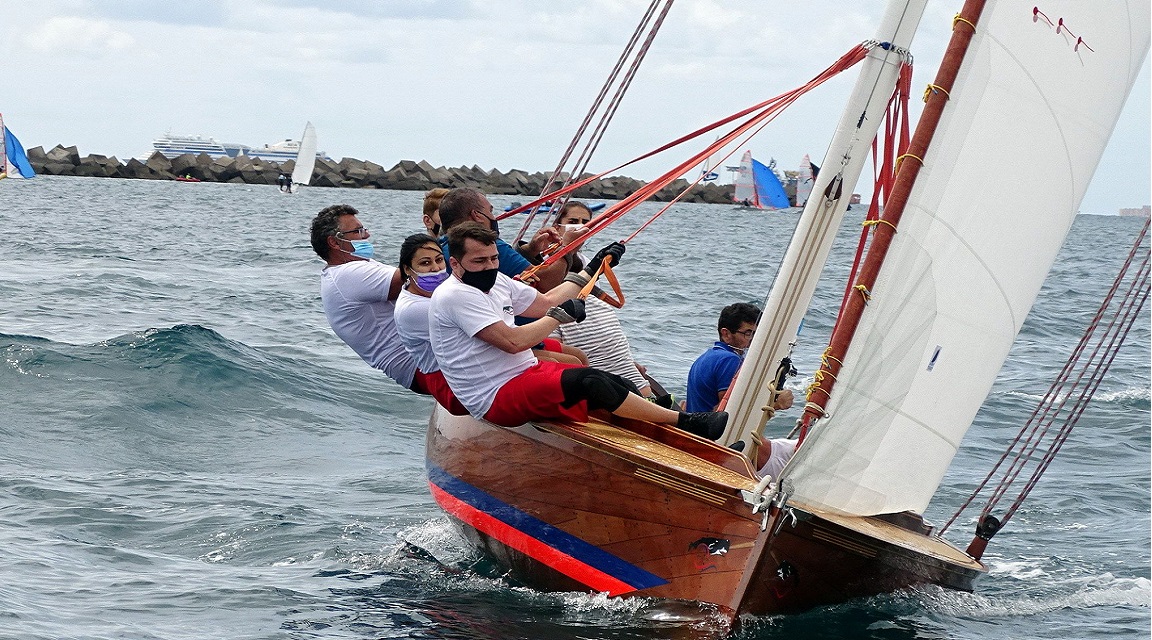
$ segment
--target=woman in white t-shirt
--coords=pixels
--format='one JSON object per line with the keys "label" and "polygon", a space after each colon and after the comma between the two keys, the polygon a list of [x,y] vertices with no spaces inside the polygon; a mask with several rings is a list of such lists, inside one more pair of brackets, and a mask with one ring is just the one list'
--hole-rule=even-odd
{"label": "woman in white t-shirt", "polygon": [[435,398],[440,405],[457,415],[466,415],[467,411],[456,398],[441,372],[429,340],[428,320],[430,295],[449,276],[442,252],[435,238],[425,234],[416,234],[405,239],[401,247],[399,265],[405,280],[403,287],[397,298],[394,319],[399,339],[416,363],[415,382]]}

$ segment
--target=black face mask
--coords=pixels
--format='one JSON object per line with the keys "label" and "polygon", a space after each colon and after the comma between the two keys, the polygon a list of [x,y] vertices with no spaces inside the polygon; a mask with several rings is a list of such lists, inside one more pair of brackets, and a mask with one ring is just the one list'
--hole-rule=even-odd
{"label": "black face mask", "polygon": [[498,221],[493,217],[490,221],[490,228],[492,232],[499,236],[499,230]]}
{"label": "black face mask", "polygon": [[461,281],[466,284],[487,293],[494,286],[499,270],[497,267],[491,269],[476,271],[469,271],[465,270],[461,276]]}
{"label": "black face mask", "polygon": [[438,238],[441,234],[442,228],[441,230],[441,225],[437,223],[433,225],[432,231],[432,235]]}

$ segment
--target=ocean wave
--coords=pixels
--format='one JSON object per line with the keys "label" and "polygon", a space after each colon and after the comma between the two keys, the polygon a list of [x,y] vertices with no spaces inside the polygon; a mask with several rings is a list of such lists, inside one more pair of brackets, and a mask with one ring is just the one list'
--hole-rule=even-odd
{"label": "ocean wave", "polygon": [[935,587],[917,588],[915,597],[928,609],[940,614],[984,620],[1018,616],[1033,616],[1063,609],[1078,609],[1115,606],[1149,608],[1149,602],[1152,597],[1152,583],[1145,577],[1125,578],[1107,574],[1062,580],[1059,585],[1048,585],[1049,590],[1059,589],[1059,593],[1044,593],[1019,591],[1006,595],[955,592]]}

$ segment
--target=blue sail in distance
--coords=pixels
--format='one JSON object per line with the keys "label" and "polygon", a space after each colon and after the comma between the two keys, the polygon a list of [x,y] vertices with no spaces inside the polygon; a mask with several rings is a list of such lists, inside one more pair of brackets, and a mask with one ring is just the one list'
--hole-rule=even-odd
{"label": "blue sail in distance", "polygon": [[780,209],[789,207],[790,203],[782,185],[774,172],[761,162],[754,159],[752,161],[754,179],[758,198],[761,206]]}

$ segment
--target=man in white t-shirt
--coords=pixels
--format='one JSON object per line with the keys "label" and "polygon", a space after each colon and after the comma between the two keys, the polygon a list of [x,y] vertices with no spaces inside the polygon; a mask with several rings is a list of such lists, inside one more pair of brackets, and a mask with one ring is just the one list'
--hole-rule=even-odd
{"label": "man in white t-shirt", "polygon": [[[438,364],[457,398],[473,416],[504,426],[517,426],[532,420],[563,418],[584,422],[589,409],[603,409],[622,417],[672,425],[696,433],[723,430],[728,414],[721,412],[683,414],[652,404],[635,393],[635,386],[616,375],[591,368],[537,360],[529,350],[561,324],[580,321],[584,317],[583,300],[572,299],[558,305],[534,289],[499,273],[499,256],[495,232],[472,221],[453,226],[448,235],[451,276],[437,287],[431,298],[430,339]],[[625,246],[614,242],[590,262],[610,256],[617,265]],[[512,319],[518,315],[540,319],[517,327]]]}
{"label": "man in white t-shirt", "polygon": [[371,235],[358,219],[358,210],[348,205],[334,205],[321,210],[311,223],[311,243],[315,252],[327,263],[321,274],[321,296],[325,314],[333,331],[369,365],[380,370],[404,387],[420,393],[427,393],[415,380],[416,365],[396,334],[393,318],[395,300],[400,290],[402,279],[399,269],[372,260],[373,248],[368,239]]}

